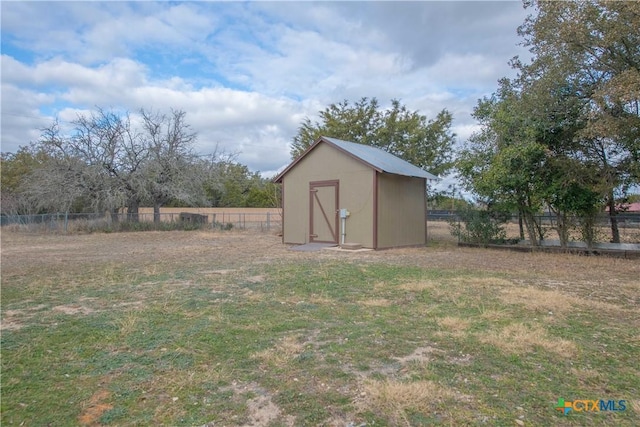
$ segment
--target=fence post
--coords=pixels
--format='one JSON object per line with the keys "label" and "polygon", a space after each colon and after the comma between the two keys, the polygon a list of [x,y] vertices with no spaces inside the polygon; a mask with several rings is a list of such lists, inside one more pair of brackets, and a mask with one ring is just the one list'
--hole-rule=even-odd
{"label": "fence post", "polygon": [[269,232],[270,228],[270,212],[267,212],[267,216],[266,220],[267,224],[267,229]]}
{"label": "fence post", "polygon": [[68,227],[68,211],[65,212],[64,225],[64,232],[67,233]]}

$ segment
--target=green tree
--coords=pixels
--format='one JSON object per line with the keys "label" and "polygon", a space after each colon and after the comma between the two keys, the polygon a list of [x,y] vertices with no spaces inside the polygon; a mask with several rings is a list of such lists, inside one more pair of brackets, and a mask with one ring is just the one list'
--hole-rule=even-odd
{"label": "green tree", "polygon": [[569,240],[571,230],[579,228],[583,238],[591,248],[596,236],[595,229],[596,217],[603,203],[603,196],[597,191],[599,187],[591,168],[578,160],[560,156],[549,156],[545,163],[545,167],[540,171],[543,197],[549,209],[555,213],[557,220],[556,228],[562,247],[566,247]]}
{"label": "green tree", "polygon": [[638,102],[640,98],[639,88],[640,40],[637,29],[640,25],[640,7],[638,3],[624,2],[564,2],[526,1],[526,6],[536,10],[518,30],[533,55],[533,60],[525,65],[516,58],[512,64],[520,73],[515,80],[502,79],[495,95],[479,102],[474,115],[481,123],[481,131],[474,134],[460,154],[458,165],[464,184],[492,203],[500,203],[517,210],[526,225],[529,236],[537,228],[532,214],[546,205],[558,215],[557,230],[562,244],[566,245],[574,216],[580,217],[580,226],[587,241],[593,240],[593,219],[605,201],[610,206],[612,241],[619,241],[615,206],[631,186],[638,183],[638,165],[640,129]]}
{"label": "green tree", "polygon": [[640,182],[640,37],[640,2],[591,1],[585,2],[553,2],[531,0],[524,4],[535,11],[518,30],[533,55],[533,61],[525,64],[516,60],[513,65],[520,71],[520,80],[524,91],[540,93],[552,82],[562,81],[572,91],[568,95],[580,100],[582,127],[571,142],[572,156],[577,159],[583,159],[598,171],[600,191],[604,192],[606,202],[609,207],[613,242],[619,242],[616,205],[619,198],[624,198],[629,187]]}
{"label": "green tree", "polygon": [[280,194],[281,186],[277,185],[269,180],[260,177],[259,180],[254,181],[254,183],[247,194],[245,203],[246,207],[267,208],[272,208],[279,207],[281,195]]}
{"label": "green tree", "polygon": [[458,154],[457,167],[462,183],[467,189],[476,193],[490,210],[503,211],[516,211],[523,222],[529,239],[536,246],[543,237],[540,226],[536,219],[541,210],[543,202],[539,172],[544,164],[546,154],[545,147],[536,140],[535,127],[525,112],[526,104],[521,94],[507,78],[500,81],[500,89],[491,97],[479,101],[473,115],[480,122],[481,130],[473,134]]}
{"label": "green tree", "polygon": [[437,175],[447,173],[452,166],[452,149],[456,136],[451,130],[452,116],[447,110],[442,110],[432,121],[415,111],[410,111],[396,99],[392,100],[390,109],[381,108],[376,98],[363,98],[351,105],[347,100],[337,104],[332,104],[320,113],[320,122],[313,123],[309,118],[305,118],[293,140],[291,151],[292,158],[298,157],[321,136],[327,136],[381,148],[417,166]]}
{"label": "green tree", "polygon": [[251,172],[247,166],[237,163],[234,159],[227,156],[226,158],[214,159],[210,165],[207,179],[205,183],[205,189],[209,203],[216,207],[277,207],[278,201],[278,186],[261,177],[260,172]]}

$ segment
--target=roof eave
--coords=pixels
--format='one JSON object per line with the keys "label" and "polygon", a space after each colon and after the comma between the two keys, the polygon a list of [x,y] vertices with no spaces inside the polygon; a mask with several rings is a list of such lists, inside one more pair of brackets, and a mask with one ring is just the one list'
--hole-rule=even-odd
{"label": "roof eave", "polygon": [[304,157],[320,143],[324,138],[320,137],[292,162],[280,173],[273,178],[272,182],[276,183],[280,183],[286,174]]}
{"label": "roof eave", "polygon": [[349,152],[343,149],[329,140],[322,136],[321,136],[299,156],[280,173],[271,180],[275,183],[280,183],[283,179],[286,174],[303,158],[316,147],[319,143],[324,142],[330,145],[334,148],[347,155],[351,158],[379,172],[384,172],[383,170],[369,163]]}
{"label": "roof eave", "polygon": [[432,178],[421,176],[407,175],[386,171],[368,162],[334,143],[324,136],[321,136],[299,156],[280,173],[272,179],[272,182],[277,183],[281,183],[284,177],[295,165],[318,145],[322,142],[324,142],[362,164],[380,173],[386,173],[394,175],[399,175],[435,181],[439,180],[439,177]]}

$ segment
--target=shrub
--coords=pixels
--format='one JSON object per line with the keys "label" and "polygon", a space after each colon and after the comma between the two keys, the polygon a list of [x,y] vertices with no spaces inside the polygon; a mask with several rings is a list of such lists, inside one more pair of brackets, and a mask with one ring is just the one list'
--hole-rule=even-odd
{"label": "shrub", "polygon": [[457,212],[457,219],[453,219],[449,221],[450,229],[451,234],[459,239],[459,241],[486,245],[492,243],[505,243],[506,239],[506,232],[503,226],[510,217],[508,213],[495,211],[483,210],[468,207],[462,209]]}

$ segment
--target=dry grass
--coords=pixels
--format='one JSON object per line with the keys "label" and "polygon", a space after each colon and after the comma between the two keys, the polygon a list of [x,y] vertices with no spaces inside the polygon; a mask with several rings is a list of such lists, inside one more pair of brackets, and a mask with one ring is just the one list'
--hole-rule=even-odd
{"label": "dry grass", "polygon": [[504,320],[510,317],[512,315],[507,310],[501,309],[490,309],[482,312],[480,315],[481,318],[488,321],[493,323]]}
{"label": "dry grass", "polygon": [[502,289],[499,296],[501,300],[508,304],[517,305],[522,305],[528,310],[541,314],[548,314],[563,315],[576,307],[576,298],[568,296],[558,291],[543,290],[531,287],[513,287]]}
{"label": "dry grass", "polygon": [[581,298],[556,290],[544,290],[529,286],[526,287],[510,287],[502,289],[499,296],[501,300],[507,304],[524,306],[525,309],[539,315],[550,315],[556,317],[562,317],[580,310],[604,312],[625,317],[625,313],[635,311],[640,314],[639,310],[627,309],[618,305],[593,299]]}
{"label": "dry grass", "polygon": [[467,294],[470,290],[473,293],[490,289],[496,289],[514,285],[511,280],[493,276],[481,277],[475,277],[459,276],[461,277],[445,278],[441,280],[425,279],[404,283],[399,286],[400,289],[412,292],[420,292],[426,290],[434,291],[439,295],[449,294],[454,293],[458,295]]}
{"label": "dry grass", "polygon": [[442,284],[437,282],[433,280],[420,280],[418,281],[413,281],[402,284],[398,286],[399,289],[411,292],[421,292],[425,290],[430,290],[439,288]]}
{"label": "dry grass", "polygon": [[393,304],[392,303],[389,299],[381,298],[371,298],[373,299],[368,299],[359,301],[359,304],[364,306],[367,307],[387,307]]}
{"label": "dry grass", "polygon": [[300,342],[300,338],[296,336],[286,336],[278,341],[274,347],[255,353],[253,357],[260,360],[264,363],[274,366],[283,366],[294,360],[304,349],[304,344]]}
{"label": "dry grass", "polygon": [[406,382],[394,380],[366,380],[363,385],[363,397],[359,404],[362,410],[377,413],[387,414],[392,425],[412,425],[409,418],[412,412],[427,414],[433,413],[437,406],[447,400],[455,398],[456,394],[452,390],[431,381],[420,381]]}
{"label": "dry grass", "polygon": [[544,328],[536,325],[532,326],[520,323],[513,323],[497,331],[492,331],[482,334],[479,338],[482,342],[496,347],[508,353],[521,355],[535,351],[537,347],[543,348],[544,350],[555,353],[560,356],[566,358],[570,358],[576,354],[577,348],[574,342],[562,339],[554,338],[550,337]]}
{"label": "dry grass", "polygon": [[464,319],[459,317],[451,316],[445,316],[436,320],[439,326],[446,332],[456,336],[463,336],[471,325],[471,323],[468,319]]}
{"label": "dry grass", "polygon": [[136,330],[140,321],[140,312],[132,310],[122,314],[118,319],[114,322],[120,333],[120,335],[125,336],[129,335]]}
{"label": "dry grass", "polygon": [[[9,277],[14,273],[19,274],[21,268],[46,270],[57,269],[63,265],[72,270],[64,272],[72,279],[74,266],[103,265],[105,275],[112,275],[120,270],[122,265],[135,265],[141,276],[155,275],[179,269],[181,265],[201,265],[200,273],[211,278],[232,276],[241,273],[245,265],[276,265],[310,259],[323,260],[341,260],[345,258],[343,253],[332,251],[311,253],[288,251],[287,246],[281,244],[281,238],[271,234],[237,231],[225,232],[207,231],[185,232],[177,231],[74,235],[43,235],[2,231],[0,235],[2,240],[3,276]],[[522,274],[533,279],[555,280],[573,286],[579,286],[586,282],[605,286],[613,281],[614,285],[635,284],[640,276],[640,262],[602,257],[583,257],[571,255],[536,253],[522,253],[455,247],[454,243],[433,248],[411,248],[350,254],[350,259],[361,263],[378,262],[427,268],[461,269],[488,273],[478,279],[486,282],[493,272]],[[428,280],[405,285],[413,291],[442,286],[441,282]],[[447,232],[447,223],[434,223],[429,227],[443,229],[443,235]],[[52,279],[48,285],[56,285],[57,281]]]}

